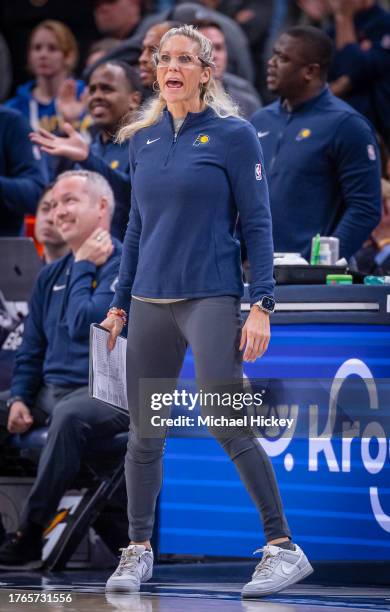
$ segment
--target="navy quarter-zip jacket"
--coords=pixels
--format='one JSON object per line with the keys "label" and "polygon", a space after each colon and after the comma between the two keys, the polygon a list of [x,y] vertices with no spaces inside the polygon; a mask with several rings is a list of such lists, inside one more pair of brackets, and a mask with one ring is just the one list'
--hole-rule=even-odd
{"label": "navy quarter-zip jacket", "polygon": [[253,303],[263,296],[273,294],[274,282],[272,273],[273,257],[272,233],[267,184],[264,172],[262,152],[254,129],[246,120],[231,117],[220,119],[210,107],[199,113],[189,113],[175,138],[171,114],[165,110],[160,121],[152,126],[138,131],[130,141],[130,167],[132,187],[131,212],[124,242],[120,271],[113,305],[128,309],[131,295],[154,298],[195,298],[223,295],[241,296],[243,289],[239,242],[235,235],[238,212],[252,270],[251,299]]}
{"label": "navy quarter-zip jacket", "polygon": [[26,321],[22,344],[17,352],[11,387],[11,396],[21,396],[27,405],[31,406],[40,387],[44,384],[53,384],[61,386],[82,386],[88,384],[89,362],[89,332],[90,324],[104,319],[114,293],[114,287],[118,272],[122,247],[118,240],[113,239],[114,251],[105,264],[99,267],[86,260],[75,262],[73,254],[69,254],[55,262],[44,267],[37,280],[29,306],[29,314]]}
{"label": "navy quarter-zip jacket", "polygon": [[30,130],[27,120],[19,112],[0,106],[0,236],[18,236],[21,232],[25,214],[34,214],[41,194],[47,178],[37,148],[32,145],[28,137]]}
{"label": "navy quarter-zip jacket", "polygon": [[317,232],[324,236],[334,236],[340,239],[340,256],[348,259],[357,251],[379,222],[381,210],[380,175],[380,159],[375,136],[367,120],[348,105],[334,96],[326,87],[320,95],[304,103],[289,113],[280,100],[255,113],[251,120],[256,129],[263,149],[269,188],[275,250],[279,252],[300,252],[306,257],[310,255],[311,239]]}

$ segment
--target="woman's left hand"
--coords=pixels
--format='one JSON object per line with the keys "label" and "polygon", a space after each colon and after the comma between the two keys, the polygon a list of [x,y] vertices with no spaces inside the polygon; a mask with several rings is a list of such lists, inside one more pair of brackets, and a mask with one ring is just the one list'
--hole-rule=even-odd
{"label": "woman's left hand", "polygon": [[258,306],[254,305],[251,309],[248,317],[242,329],[241,336],[241,340],[239,350],[242,351],[245,347],[245,351],[243,357],[244,361],[254,361],[266,352],[270,339],[270,327],[269,314],[261,310]]}

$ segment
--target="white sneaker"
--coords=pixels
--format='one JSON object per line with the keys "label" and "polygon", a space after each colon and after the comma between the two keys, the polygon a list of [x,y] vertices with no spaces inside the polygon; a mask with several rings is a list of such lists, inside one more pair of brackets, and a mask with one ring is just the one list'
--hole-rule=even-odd
{"label": "white sneaker", "polygon": [[242,594],[243,597],[259,597],[275,593],[303,579],[312,573],[313,569],[304,553],[299,546],[295,545],[295,550],[290,550],[279,547],[275,545],[267,545],[263,548],[258,550],[253,553],[263,552],[263,557],[256,567],[252,576],[252,580],[243,587]]}
{"label": "white sneaker", "polygon": [[142,545],[130,545],[126,548],[121,548],[122,554],[118,567],[108,580],[106,584],[106,591],[139,592],[141,582],[146,582],[151,578],[153,570],[153,552],[147,549]]}

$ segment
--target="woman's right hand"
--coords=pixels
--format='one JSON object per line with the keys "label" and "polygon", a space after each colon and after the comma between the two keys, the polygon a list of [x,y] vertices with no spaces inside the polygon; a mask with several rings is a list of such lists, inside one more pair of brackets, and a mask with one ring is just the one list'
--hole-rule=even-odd
{"label": "woman's right hand", "polygon": [[115,347],[117,337],[120,335],[123,329],[124,325],[123,318],[110,315],[104,321],[99,324],[109,331],[108,343],[107,344],[110,351]]}

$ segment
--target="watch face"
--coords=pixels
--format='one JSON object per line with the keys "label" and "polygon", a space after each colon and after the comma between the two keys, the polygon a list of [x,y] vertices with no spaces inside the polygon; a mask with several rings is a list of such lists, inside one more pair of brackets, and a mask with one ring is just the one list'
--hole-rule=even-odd
{"label": "watch face", "polygon": [[263,297],[261,301],[262,305],[263,308],[270,312],[273,312],[275,308],[275,301],[271,298],[266,296],[264,297]]}

